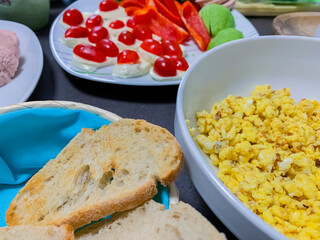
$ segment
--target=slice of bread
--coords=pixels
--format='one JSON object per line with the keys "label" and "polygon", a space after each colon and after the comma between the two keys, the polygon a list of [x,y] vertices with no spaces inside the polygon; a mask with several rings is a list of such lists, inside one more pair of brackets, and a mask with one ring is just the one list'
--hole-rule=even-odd
{"label": "slice of bread", "polygon": [[157,180],[166,186],[173,181],[178,174],[183,162],[183,155],[179,145],[173,135],[165,129],[142,120],[123,119],[105,126],[96,131],[84,129],[62,150],[54,160],[50,160],[43,168],[28,181],[24,188],[20,190],[11,203],[6,213],[6,221],[8,226],[25,224],[38,225],[56,225],[69,224],[75,229],[113,213],[131,209],[152,198],[157,192]]}
{"label": "slice of bread", "polygon": [[72,227],[68,225],[63,225],[59,227],[55,226],[38,226],[22,225],[18,225],[20,226],[2,227],[0,229],[0,239],[3,240],[74,240],[74,231]]}
{"label": "slice of bread", "polygon": [[88,226],[80,230],[75,233],[77,240],[105,240],[109,239],[116,240],[122,240],[126,239],[135,240],[164,240],[162,239],[179,240],[183,239],[186,240],[226,240],[224,234],[219,233],[212,224],[197,211],[188,204],[181,202],[171,205],[168,210],[164,210],[164,205],[157,203],[151,200],[132,210],[121,213],[113,214],[110,220],[104,220]]}

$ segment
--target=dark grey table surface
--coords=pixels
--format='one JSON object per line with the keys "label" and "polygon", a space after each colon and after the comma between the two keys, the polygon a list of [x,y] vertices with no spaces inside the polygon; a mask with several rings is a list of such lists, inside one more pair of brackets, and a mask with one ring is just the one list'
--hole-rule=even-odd
{"label": "dark grey table surface", "polygon": [[[69,74],[62,69],[55,60],[50,50],[49,43],[49,33],[51,25],[54,20],[62,10],[68,6],[58,0],[51,3],[50,17],[50,21],[46,27],[35,32],[41,43],[44,55],[44,64],[42,74],[37,86],[28,101],[51,100],[62,100],[80,102],[101,108],[112,112],[124,118],[140,118],[161,126],[167,129],[174,134],[174,120],[176,95],[178,90],[178,86],[149,87],[117,85],[84,80]],[[208,207],[196,190],[186,172],[183,168],[176,182],[180,195],[180,200],[190,204],[201,213],[221,231],[225,233],[228,239],[237,239],[223,224]],[[248,17],[259,33],[261,35],[272,35],[271,25],[273,17]]]}

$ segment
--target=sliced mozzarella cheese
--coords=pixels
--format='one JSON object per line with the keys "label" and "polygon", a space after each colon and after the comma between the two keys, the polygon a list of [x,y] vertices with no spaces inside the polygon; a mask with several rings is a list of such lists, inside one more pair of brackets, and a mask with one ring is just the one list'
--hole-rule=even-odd
{"label": "sliced mozzarella cheese", "polygon": [[107,29],[108,30],[110,39],[113,38],[113,39],[117,39],[119,35],[122,31],[129,30],[131,29],[125,26],[123,28],[115,29],[108,27],[105,26]]}
{"label": "sliced mozzarella cheese", "polygon": [[126,16],[124,17],[118,17],[115,19],[111,19],[105,20],[103,26],[105,27],[109,27],[109,25],[112,21],[117,20],[118,20],[122,21],[125,25],[126,27],[126,23],[130,17]]}
{"label": "sliced mozzarella cheese", "polygon": [[157,41],[160,42],[161,42],[162,38],[160,36],[153,34],[152,33],[152,38]]}
{"label": "sliced mozzarella cheese", "polygon": [[161,81],[163,81],[178,80],[182,79],[185,73],[185,71],[181,71],[177,70],[177,75],[172,77],[164,77],[159,75],[155,72],[154,71],[153,66],[149,71],[149,73],[154,80]]}
{"label": "sliced mozzarella cheese", "polygon": [[94,71],[99,68],[115,64],[117,60],[117,57],[108,57],[107,60],[101,63],[96,62],[87,60],[80,57],[74,54],[73,55],[72,60],[72,64],[80,69],[90,72]]}
{"label": "sliced mozzarella cheese", "polygon": [[[63,21],[62,16],[59,22],[60,25],[65,29],[67,29],[71,27],[71,26],[67,24],[64,22]],[[82,24],[81,23],[81,25],[82,25]]]}
{"label": "sliced mozzarella cheese", "polygon": [[134,41],[136,42],[132,45],[127,45],[117,40],[119,39],[116,38],[110,38],[110,40],[111,40],[118,46],[119,50],[119,51],[128,50],[138,51],[139,47],[140,47],[141,41],[137,40]]}
{"label": "sliced mozzarella cheese", "polygon": [[119,6],[117,9],[110,11],[100,11],[100,9],[98,9],[95,13],[100,15],[104,18],[102,19],[117,19],[122,17],[126,17],[127,15],[125,9],[123,7]]}
{"label": "sliced mozzarella cheese", "polygon": [[145,50],[140,47],[138,49],[138,53],[142,60],[143,59],[145,61],[150,63],[153,64],[159,56],[151,53]]}
{"label": "sliced mozzarella cheese", "polygon": [[148,73],[150,68],[151,68],[151,64],[143,61],[139,61],[141,62],[137,64],[116,64],[113,69],[112,75],[116,77],[125,78],[129,78],[138,77],[144,75]]}
{"label": "sliced mozzarella cheese", "polygon": [[85,38],[72,38],[68,37],[68,38],[63,37],[62,39],[62,43],[68,46],[68,47],[72,47],[72,48],[79,44],[89,44],[94,45],[91,42],[90,43],[87,37]]}
{"label": "sliced mozzarella cheese", "polygon": [[180,44],[179,45],[181,50],[183,54],[183,57],[187,56],[186,55],[186,47],[184,45]]}
{"label": "sliced mozzarella cheese", "polygon": [[[131,28],[127,27],[126,24],[126,23],[129,18],[130,17],[118,17],[120,18],[107,20],[103,23],[103,25],[106,29],[107,27],[107,29],[109,33],[110,38],[116,38],[116,40],[118,36],[122,31],[127,30],[131,31]],[[123,28],[115,29],[109,27],[110,23],[115,20],[120,20],[126,25]]]}

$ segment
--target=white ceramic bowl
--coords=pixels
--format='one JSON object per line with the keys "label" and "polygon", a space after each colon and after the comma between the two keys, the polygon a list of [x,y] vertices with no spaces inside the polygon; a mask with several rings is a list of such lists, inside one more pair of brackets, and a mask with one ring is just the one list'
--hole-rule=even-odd
{"label": "white ceramic bowl", "polygon": [[196,127],[195,113],[204,109],[210,111],[212,105],[231,94],[241,96],[249,96],[256,85],[270,84],[273,90],[290,86],[293,99],[297,101],[304,98],[320,100],[320,39],[304,37],[276,36],[267,36],[257,38],[239,40],[218,46],[205,54],[187,71],[179,87],[177,99],[175,121],[175,135],[182,147],[186,158],[186,167],[195,186],[200,194],[211,209],[221,220],[238,238],[247,240],[254,239],[287,239],[262,220],[236,198],[217,177],[217,169],[211,165],[209,159],[201,150],[189,133],[184,119],[190,119],[190,126]]}

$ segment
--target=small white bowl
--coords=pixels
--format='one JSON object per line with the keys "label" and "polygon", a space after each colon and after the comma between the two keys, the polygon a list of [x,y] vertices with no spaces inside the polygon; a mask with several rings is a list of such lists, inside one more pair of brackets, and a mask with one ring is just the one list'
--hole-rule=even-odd
{"label": "small white bowl", "polygon": [[191,127],[196,127],[195,113],[204,109],[209,111],[214,103],[222,100],[230,94],[240,96],[249,96],[256,85],[270,84],[272,89],[291,88],[292,97],[297,101],[303,98],[320,100],[320,39],[304,37],[278,36],[266,36],[257,38],[236,40],[219,46],[211,50],[198,59],[186,73],[179,87],[176,106],[176,112],[174,125],[176,137],[180,143],[184,152],[186,160],[186,167],[195,186],[200,194],[211,209],[232,232],[239,238],[248,240],[253,239],[287,239],[284,235],[280,234],[240,202],[217,177],[218,169],[211,164],[209,159],[201,150],[196,142],[189,134],[185,120],[189,118]]}

